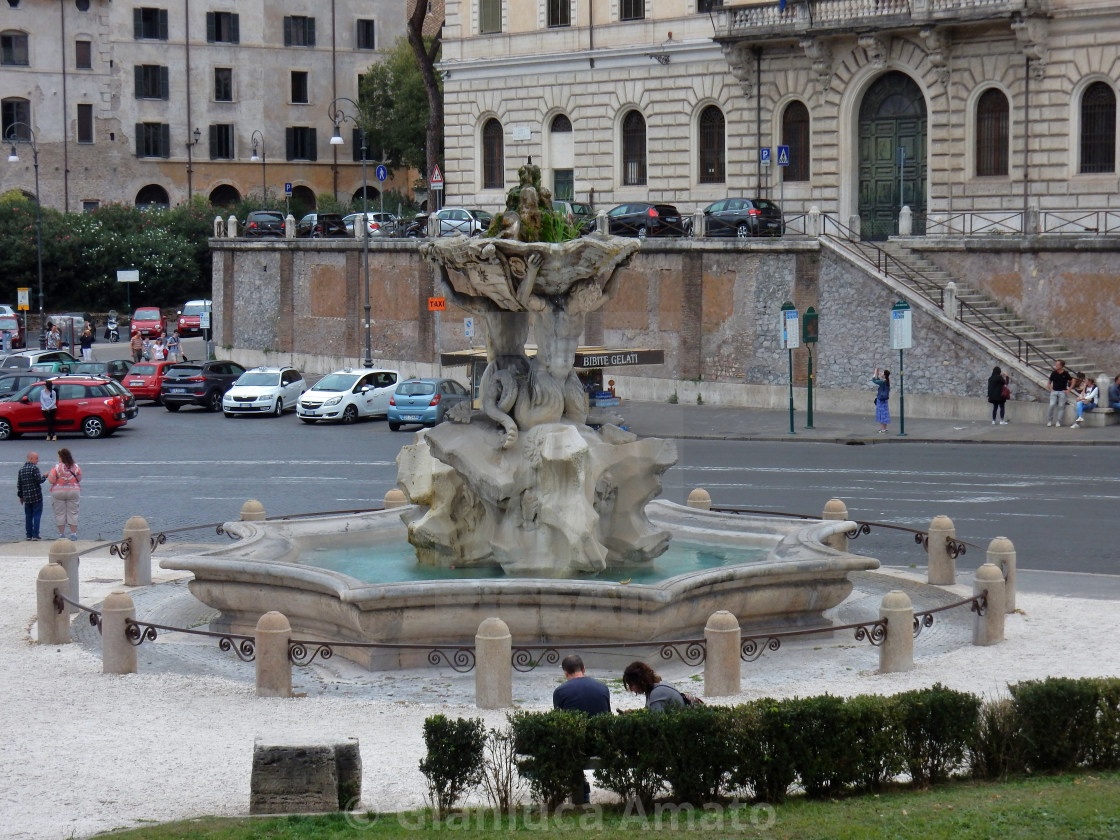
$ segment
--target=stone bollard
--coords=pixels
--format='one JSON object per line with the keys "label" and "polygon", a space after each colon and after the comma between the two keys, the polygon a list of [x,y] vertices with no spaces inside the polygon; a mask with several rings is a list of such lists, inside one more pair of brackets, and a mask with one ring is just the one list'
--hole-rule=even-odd
{"label": "stone bollard", "polygon": [[512,706],[512,666],[511,662],[512,644],[511,634],[505,622],[495,616],[483,621],[479,626],[475,639],[476,706],[481,709],[498,709]]}
{"label": "stone bollard", "polygon": [[709,492],[701,488],[695,488],[690,493],[686,502],[687,507],[707,511],[711,509],[711,498]]}
{"label": "stone bollard", "polygon": [[983,615],[975,615],[973,625],[973,645],[982,646],[994,645],[1004,640],[1006,610],[1005,605],[1005,593],[1006,589],[1003,576],[998,567],[990,563],[985,563],[976,572],[973,590],[975,596],[987,590],[986,608]]}
{"label": "stone bollard", "polygon": [[123,532],[124,540],[129,541],[129,549],[124,562],[124,585],[129,586],[146,586],[152,584],[151,557],[151,531],[144,517],[134,516],[127,521]]}
{"label": "stone bollard", "polygon": [[235,216],[231,214],[228,218],[226,225],[226,235],[230,238],[236,238],[238,235],[239,222]]}
{"label": "stone bollard", "polygon": [[809,236],[818,237],[822,234],[822,215],[819,206],[813,204],[807,213],[806,232]]}
{"label": "stone bollard", "polygon": [[909,206],[904,205],[900,210],[899,219],[899,236],[908,236],[912,235],[913,222],[912,217],[912,212]]}
{"label": "stone bollard", "polygon": [[1016,552],[1012,541],[1004,537],[996,537],[990,543],[987,551],[986,560],[1001,570],[1005,584],[1004,600],[1006,613],[1013,613],[1016,609],[1016,595],[1017,579]]}
{"label": "stone bollard", "polygon": [[958,288],[955,282],[949,281],[944,288],[943,305],[943,313],[951,320],[958,320],[958,307],[957,302]]}
{"label": "stone bollard", "polygon": [[218,238],[223,237],[225,233],[225,223],[219,214],[213,221],[213,237]]}
{"label": "stone bollard", "polygon": [[48,563],[39,572],[36,585],[38,644],[64,644],[70,642],[70,607],[64,604],[61,613],[56,608],[54,602],[54,593],[55,589],[64,594],[68,591],[68,579],[65,569],[55,563]]}
{"label": "stone bollard", "polygon": [[934,585],[955,585],[955,560],[949,553],[947,546],[947,538],[955,538],[955,527],[951,519],[947,516],[939,515],[932,520],[928,532],[927,556],[928,560],[928,583]]}
{"label": "stone bollard", "polygon": [[259,501],[250,499],[246,501],[243,505],[240,512],[240,521],[264,521],[266,518],[265,510]]}
{"label": "stone bollard", "polygon": [[276,611],[270,611],[261,616],[255,627],[255,673],[256,693],[257,697],[290,697],[292,693],[292,666],[289,656],[289,644],[292,634],[290,623],[285,615]]}
{"label": "stone bollard", "polygon": [[605,210],[600,209],[596,215],[595,224],[596,232],[605,236],[610,235],[609,220]]}
{"label": "stone bollard", "polygon": [[[822,520],[829,521],[848,521],[848,513],[845,503],[841,500],[835,498],[828,501],[823,509]],[[848,537],[846,532],[841,532],[826,537],[823,543],[843,553],[848,551]]]}
{"label": "stone bollard", "polygon": [[104,602],[101,612],[101,632],[103,667],[103,674],[122,674],[137,673],[137,655],[136,648],[126,637],[126,619],[135,619],[135,607],[132,599],[126,592],[118,590],[111,593]]}
{"label": "stone bollard", "polygon": [[739,694],[741,684],[741,629],[738,621],[733,614],[725,610],[720,610],[710,616],[705,627],[706,653],[704,669],[704,696],[727,696]]}
{"label": "stone bollard", "polygon": [[284,227],[284,235],[286,239],[292,239],[296,237],[296,221],[292,215],[288,213],[285,218]]}
{"label": "stone bollard", "polygon": [[887,619],[887,631],[885,639],[879,648],[880,659],[879,672],[884,674],[910,670],[913,666],[914,637],[913,632],[914,610],[909,596],[904,591],[894,590],[887,593],[883,598],[879,613],[880,619]]}
{"label": "stone bollard", "polygon": [[860,241],[861,237],[861,219],[860,214],[856,213],[849,216],[848,227],[850,234],[850,241]]}
{"label": "stone bollard", "polygon": [[383,507],[389,509],[408,505],[407,496],[399,489],[395,488],[390,490],[385,494],[383,502]]}
{"label": "stone bollard", "polygon": [[692,236],[698,238],[706,237],[706,216],[701,208],[697,208],[692,215]]}
{"label": "stone bollard", "polygon": [[79,555],[74,542],[67,539],[57,539],[50,546],[48,558],[48,562],[58,564],[64,569],[69,580],[69,591],[63,593],[75,603],[79,603]]}

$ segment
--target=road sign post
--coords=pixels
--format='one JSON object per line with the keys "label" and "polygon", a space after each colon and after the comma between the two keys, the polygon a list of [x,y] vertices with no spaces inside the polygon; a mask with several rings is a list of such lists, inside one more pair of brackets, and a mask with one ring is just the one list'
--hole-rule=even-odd
{"label": "road sign post", "polygon": [[890,336],[891,349],[899,350],[899,368],[898,372],[899,390],[899,407],[900,429],[899,436],[906,436],[905,429],[904,398],[904,381],[903,356],[904,350],[912,347],[912,326],[911,321],[912,313],[910,305],[904,301],[898,301],[891,307]]}
{"label": "road sign post", "polygon": [[443,208],[443,202],[444,178],[438,165],[434,165],[429,180],[429,188],[435,195],[433,196],[436,208],[429,207],[430,212]]}
{"label": "road sign post", "polygon": [[[787,145],[780,145],[777,147],[778,167],[788,167],[790,163],[790,147]],[[784,208],[784,187],[785,173],[782,169],[779,185],[779,206]],[[779,232],[779,236],[784,236],[784,216],[783,216]]]}
{"label": "road sign post", "polygon": [[131,317],[131,311],[130,294],[131,284],[139,282],[139,270],[129,269],[131,270],[117,270],[117,282],[126,284],[127,295],[126,296],[126,309]]}
{"label": "road sign post", "polygon": [[807,369],[807,420],[806,429],[813,429],[813,364],[812,347],[818,341],[819,325],[819,316],[814,307],[810,306],[806,309],[802,323],[802,341],[805,345],[808,352]]}
{"label": "road sign post", "polygon": [[788,301],[782,304],[780,312],[780,345],[787,350],[789,377],[789,410],[790,434],[795,434],[794,421],[794,410],[792,350],[799,347],[800,332],[799,323],[799,316],[794,304]]}

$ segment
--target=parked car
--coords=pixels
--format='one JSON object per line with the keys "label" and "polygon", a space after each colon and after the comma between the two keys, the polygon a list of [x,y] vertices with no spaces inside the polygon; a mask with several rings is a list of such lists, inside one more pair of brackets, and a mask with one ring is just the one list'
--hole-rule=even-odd
{"label": "parked car", "polygon": [[668,204],[656,204],[645,202],[631,202],[613,208],[607,212],[610,234],[620,236],[635,236],[641,239],[651,236],[687,236],[687,230],[681,214],[675,206]]}
{"label": "parked car", "polygon": [[300,372],[292,367],[283,366],[279,367],[260,367],[246,371],[235,382],[223,397],[222,407],[225,417],[232,417],[239,414],[268,414],[279,417],[287,409],[296,409],[299,398],[307,388],[307,384]]}
{"label": "parked car", "polygon": [[559,199],[553,199],[553,210],[564,216],[568,223],[581,230],[587,223],[594,223],[595,213],[593,207],[589,204]]}
{"label": "parked car", "polygon": [[[56,378],[52,381],[57,392],[55,423],[58,432],[79,432],[90,439],[108,436],[128,423],[127,391],[113,380],[97,377],[69,376]],[[45,432],[45,421],[38,401],[44,383],[40,380],[0,403],[0,440],[12,439],[26,433]]]}
{"label": "parked car", "polygon": [[360,417],[387,415],[390,398],[399,378],[398,372],[391,370],[354,370],[347,368],[332,373],[322,378],[300,398],[296,412],[301,421],[310,424],[320,421],[339,421],[345,424],[353,423]]}
{"label": "parked car", "polygon": [[338,214],[311,213],[304,216],[297,224],[296,236],[318,238],[343,237],[353,234],[348,234],[342,216]]}
{"label": "parked car", "polygon": [[20,391],[24,388],[37,382],[42,381],[43,377],[37,373],[27,372],[10,372],[8,373],[0,374],[0,400],[9,397]]}
{"label": "parked car", "polygon": [[41,361],[31,366],[30,371],[37,374],[42,378],[52,375],[64,375],[73,372],[80,362],[56,361],[49,361],[43,362]]}
{"label": "parked car", "polygon": [[177,329],[182,337],[202,335],[201,318],[203,313],[210,313],[212,309],[212,300],[193,300],[187,302],[178,313]]}
{"label": "parked car", "polygon": [[767,199],[755,199],[731,197],[715,202],[704,209],[706,235],[715,237],[720,236],[734,236],[742,238],[764,235],[779,236],[783,234],[783,220],[781,211],[777,204]]}
{"label": "parked car", "polygon": [[163,379],[167,369],[177,363],[169,360],[139,362],[131,367],[126,378],[123,383],[134,395],[138,399],[149,400],[158,405],[162,403],[161,388]]}
{"label": "parked car", "polygon": [[129,329],[129,334],[139,331],[142,336],[151,338],[166,335],[166,320],[158,307],[145,307],[136,309],[133,313]]}
{"label": "parked car", "polygon": [[486,231],[492,220],[492,214],[485,211],[453,207],[445,207],[436,212],[435,216],[439,220],[438,235],[442,236],[460,234],[467,236],[478,236]]}
{"label": "parked car", "polygon": [[211,360],[209,361],[185,362],[173,364],[165,370],[161,386],[161,400],[167,411],[176,412],[184,405],[196,405],[204,407],[208,411],[222,410],[223,395],[246,370],[240,365],[228,360]]}
{"label": "parked car", "polygon": [[[399,219],[391,212],[375,211],[368,211],[366,214],[369,236],[393,236],[397,235]],[[346,215],[343,220],[349,235],[354,236],[354,224],[362,217],[360,212]]]}
{"label": "parked car", "polygon": [[81,362],[71,366],[71,372],[76,374],[90,376],[104,376],[122,382],[134,364],[130,360],[117,359],[113,360],[92,362]]}
{"label": "parked car", "polygon": [[389,402],[388,413],[388,426],[391,431],[398,431],[403,424],[415,424],[435,426],[444,420],[448,411],[455,405],[470,399],[467,389],[456,381],[449,379],[410,379],[398,384]]}
{"label": "parked car", "polygon": [[30,369],[35,364],[59,361],[71,363],[75,363],[79,361],[66,350],[24,350],[6,355],[0,362],[0,369]]}
{"label": "parked car", "polygon": [[9,347],[12,349],[23,349],[26,345],[26,338],[24,328],[20,319],[14,314],[8,315],[0,314],[0,348],[4,347],[2,336],[6,331],[10,336],[10,342]]}
{"label": "parked car", "polygon": [[285,234],[285,216],[281,211],[258,210],[250,211],[241,226],[242,235],[246,237],[276,237],[283,238]]}

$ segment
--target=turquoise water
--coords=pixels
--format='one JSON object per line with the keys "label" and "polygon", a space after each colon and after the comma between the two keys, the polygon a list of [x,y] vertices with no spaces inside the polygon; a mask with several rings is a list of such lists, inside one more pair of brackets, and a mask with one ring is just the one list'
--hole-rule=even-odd
{"label": "turquoise water", "polygon": [[[412,547],[406,542],[388,542],[380,545],[342,548],[305,549],[303,564],[341,573],[368,583],[387,583],[432,580],[474,579],[505,577],[500,567],[475,567],[460,569],[436,568],[417,564]],[[687,573],[753,562],[764,559],[769,549],[705,544],[674,540],[667,551],[646,569],[611,569],[585,578],[591,580],[620,580],[635,583],[655,583]]]}

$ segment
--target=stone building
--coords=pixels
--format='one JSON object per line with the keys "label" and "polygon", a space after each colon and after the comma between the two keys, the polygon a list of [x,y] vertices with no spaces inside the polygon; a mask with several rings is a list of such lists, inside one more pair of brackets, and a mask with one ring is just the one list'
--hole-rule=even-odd
{"label": "stone building", "polygon": [[[1090,229],[1108,233],[1120,225],[1117,160],[1116,99],[1120,73],[1120,8],[1106,0],[686,0],[447,0],[444,56],[447,132],[446,202],[494,207],[528,155],[541,165],[554,192],[608,207],[630,200],[672,201],[687,212],[729,194],[763,194],[780,201],[793,218],[814,206],[873,240],[896,234],[902,205],[912,209],[914,233],[1040,233]],[[773,153],[766,166],[760,149]]]}
{"label": "stone building", "polygon": [[[345,146],[329,145],[334,128],[327,109],[335,97],[357,98],[359,76],[405,33],[403,0],[288,0],[282,4],[255,0],[141,0],[137,3],[106,0],[8,0],[0,6],[0,95],[3,138],[30,125],[38,152],[40,189],[44,205],[74,211],[104,203],[177,204],[198,193],[222,204],[264,190],[281,202],[288,182],[305,204],[313,204],[315,193],[333,193],[343,200],[362,193],[359,145],[353,123],[342,124]],[[34,195],[33,154],[23,148],[18,163],[0,164],[0,193],[15,188]],[[385,187],[408,187],[403,172]],[[379,186],[375,180],[368,188],[372,197]]]}

